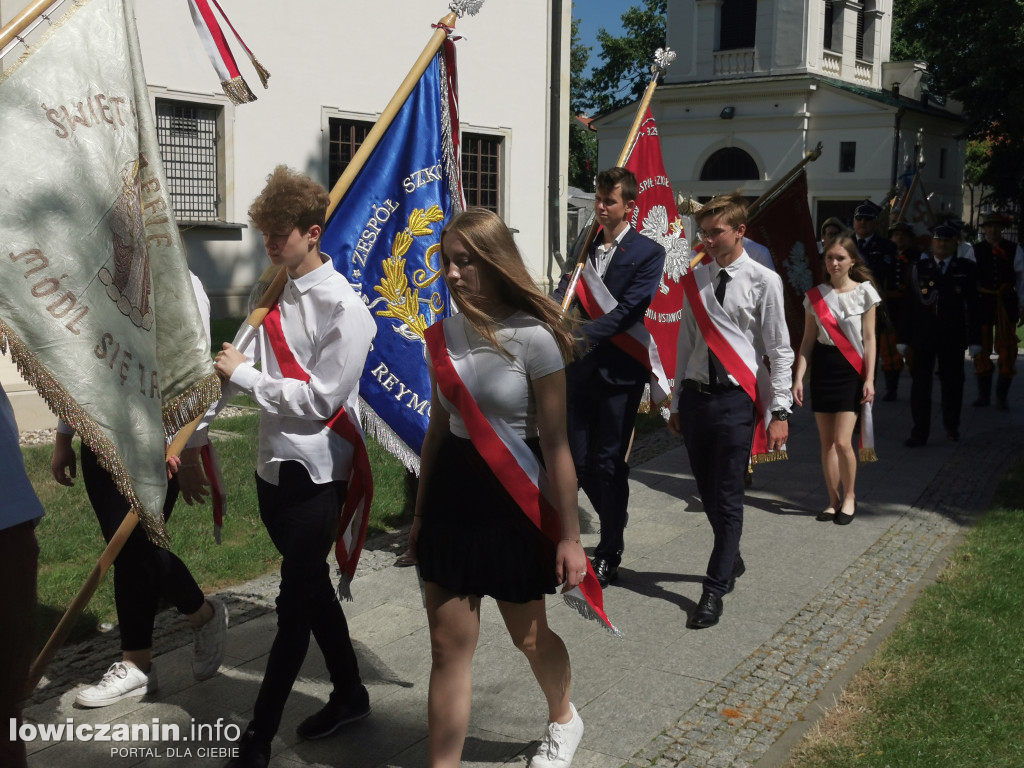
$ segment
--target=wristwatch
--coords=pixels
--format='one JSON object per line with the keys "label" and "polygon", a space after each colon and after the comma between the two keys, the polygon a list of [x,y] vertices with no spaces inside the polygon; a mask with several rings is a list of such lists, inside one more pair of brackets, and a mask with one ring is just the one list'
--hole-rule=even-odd
{"label": "wristwatch", "polygon": [[782,421],[788,421],[789,413],[783,409],[779,409],[781,410],[772,411],[772,415],[775,420]]}

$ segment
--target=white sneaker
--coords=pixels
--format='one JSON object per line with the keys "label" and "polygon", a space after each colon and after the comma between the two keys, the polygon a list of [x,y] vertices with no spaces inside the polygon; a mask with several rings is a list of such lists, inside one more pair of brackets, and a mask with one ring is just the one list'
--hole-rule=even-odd
{"label": "white sneaker", "polygon": [[92,708],[108,706],[126,698],[143,696],[148,693],[154,693],[157,689],[157,679],[155,667],[151,667],[148,675],[132,664],[120,661],[111,665],[98,684],[85,688],[77,694],[75,701],[79,706]]}
{"label": "white sneaker", "polygon": [[572,718],[568,723],[562,724],[555,722],[549,722],[547,732],[541,742],[537,752],[529,764],[529,768],[569,768],[576,750],[582,738],[584,731],[584,724],[575,707],[570,703]]}
{"label": "white sneaker", "polygon": [[224,658],[226,633],[229,623],[228,613],[225,604],[215,596],[207,599],[213,609],[214,616],[201,627],[194,631],[194,648],[192,666],[195,679],[202,681],[214,676],[217,672]]}

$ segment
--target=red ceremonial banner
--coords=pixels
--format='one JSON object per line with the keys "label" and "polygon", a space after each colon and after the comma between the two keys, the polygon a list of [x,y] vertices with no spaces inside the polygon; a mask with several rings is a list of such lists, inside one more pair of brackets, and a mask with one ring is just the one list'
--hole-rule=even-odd
{"label": "red ceremonial banner", "polygon": [[806,292],[823,280],[822,262],[818,253],[815,233],[807,200],[808,191],[805,171],[801,171],[789,185],[773,199],[761,206],[747,225],[746,236],[770,249],[777,272],[783,280],[787,324],[794,349],[798,348],[801,341],[804,327],[803,299]]}
{"label": "red ceremonial banner", "polygon": [[663,245],[667,254],[662,280],[646,313],[645,324],[654,339],[668,382],[674,381],[675,373],[677,336],[683,301],[683,291],[680,279],[689,269],[690,252],[669,180],[665,171],[657,127],[650,109],[648,109],[625,167],[634,173],[639,183],[639,193],[630,223],[639,233]]}

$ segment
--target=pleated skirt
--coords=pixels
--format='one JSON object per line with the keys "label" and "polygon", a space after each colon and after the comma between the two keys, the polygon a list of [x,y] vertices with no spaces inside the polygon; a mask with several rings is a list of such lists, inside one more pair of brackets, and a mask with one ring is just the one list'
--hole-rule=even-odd
{"label": "pleated skirt", "polygon": [[[421,578],[460,595],[487,596],[512,603],[525,603],[555,592],[557,585],[555,570],[556,547],[526,516],[501,484],[470,440],[448,434],[440,448],[424,491],[423,517],[417,547]],[[539,457],[539,440],[530,440],[529,446]]]}

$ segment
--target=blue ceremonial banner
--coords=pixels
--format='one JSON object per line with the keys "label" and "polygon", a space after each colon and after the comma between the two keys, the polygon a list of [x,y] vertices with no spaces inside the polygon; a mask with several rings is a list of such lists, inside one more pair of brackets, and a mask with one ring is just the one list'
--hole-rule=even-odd
{"label": "blue ceremonial banner", "polygon": [[439,234],[450,217],[463,208],[457,151],[458,135],[453,44],[449,40],[435,57],[328,222],[320,245],[368,304],[378,328],[361,381],[362,419],[366,431],[410,468],[418,471],[418,458],[429,420],[430,382],[424,355],[426,327],[450,314],[449,297],[441,266]]}

